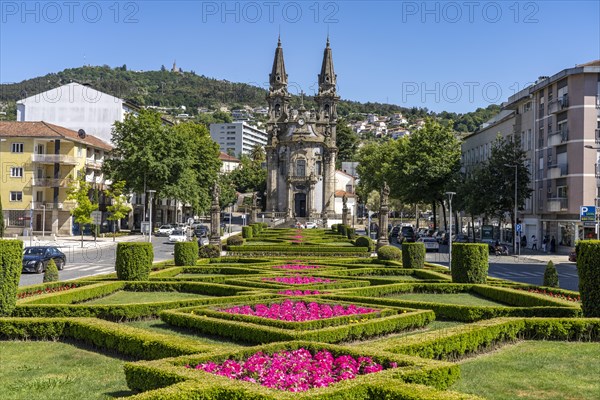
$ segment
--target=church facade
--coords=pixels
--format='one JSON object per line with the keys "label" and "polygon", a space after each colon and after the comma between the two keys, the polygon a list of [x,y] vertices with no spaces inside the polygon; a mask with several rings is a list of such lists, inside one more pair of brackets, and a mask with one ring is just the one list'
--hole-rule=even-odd
{"label": "church facade", "polygon": [[324,52],[321,71],[318,77],[318,92],[315,98],[317,109],[307,110],[302,103],[298,109],[293,109],[290,105],[291,96],[288,91],[288,76],[286,72],[281,41],[278,41],[271,74],[269,78],[270,86],[267,98],[269,109],[269,120],[267,124],[268,142],[266,147],[267,161],[267,211],[285,213],[290,218],[322,219],[325,226],[335,213],[335,170],[337,151],[336,142],[337,104],[339,97],[336,91],[336,77],[333,64],[332,53],[328,39]]}

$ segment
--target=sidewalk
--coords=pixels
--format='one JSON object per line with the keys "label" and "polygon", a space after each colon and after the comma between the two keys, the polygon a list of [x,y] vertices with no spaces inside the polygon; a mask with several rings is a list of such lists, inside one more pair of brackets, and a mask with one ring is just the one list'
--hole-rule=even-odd
{"label": "sidewalk", "polygon": [[[14,239],[23,240],[24,247],[35,246],[55,246],[60,248],[69,247],[81,247],[81,236],[59,236],[47,235],[43,237],[41,236],[19,236]],[[128,235],[124,236],[116,237],[114,242],[112,236],[102,237],[98,237],[95,241],[93,236],[84,236],[83,241],[83,247],[105,247],[120,242],[128,242],[143,241],[144,236],[140,235]],[[12,237],[8,239],[13,239]]]}
{"label": "sidewalk", "polygon": [[[568,259],[570,248],[560,246],[555,253],[544,252],[540,250],[532,250],[531,248],[527,248],[521,247],[520,252],[520,258],[528,259],[535,262],[546,263],[551,261],[555,264],[562,263],[569,263],[576,264],[569,261]],[[513,252],[512,257],[518,257]],[[512,250],[512,247],[508,247]]]}

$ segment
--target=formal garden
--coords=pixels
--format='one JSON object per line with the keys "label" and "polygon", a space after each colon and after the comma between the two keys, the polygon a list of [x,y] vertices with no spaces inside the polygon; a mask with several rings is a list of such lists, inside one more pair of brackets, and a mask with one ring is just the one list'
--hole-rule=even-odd
{"label": "formal garden", "polygon": [[559,289],[549,279],[545,288],[487,277],[488,245],[454,243],[452,269],[426,262],[423,244],[404,244],[402,250],[388,245],[377,249],[367,237],[357,237],[351,228],[338,224],[330,229],[270,229],[256,223],[221,244],[227,255],[221,256],[219,246],[198,247],[196,242],[176,243],[174,261],[154,263],[150,243],[118,243],[115,273],[61,283],[51,275],[44,284],[19,288],[23,242],[0,240],[1,289],[0,320],[0,383],[3,399],[104,399],[108,398],[149,399],[340,399],[597,399],[600,392],[598,357],[600,350],[600,241],[579,242],[577,252],[580,293]]}

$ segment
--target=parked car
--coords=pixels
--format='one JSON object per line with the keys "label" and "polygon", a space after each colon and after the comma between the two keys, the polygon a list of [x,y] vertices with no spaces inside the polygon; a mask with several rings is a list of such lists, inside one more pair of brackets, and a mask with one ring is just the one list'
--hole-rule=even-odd
{"label": "parked car", "polygon": [[183,242],[187,241],[187,235],[185,231],[178,229],[177,230],[173,230],[171,234],[169,236],[169,242]]}
{"label": "parked car", "polygon": [[197,237],[208,236],[209,230],[207,226],[205,225],[196,225],[194,229],[194,235]]}
{"label": "parked car", "polygon": [[317,226],[316,222],[312,221],[309,221],[305,223],[305,228],[308,229],[316,229],[317,227]]}
{"label": "parked car", "polygon": [[439,244],[437,240],[435,238],[431,237],[424,236],[419,238],[418,238],[416,242],[423,243],[425,246],[426,251],[432,251],[439,252]]}
{"label": "parked car", "polygon": [[209,243],[209,238],[206,236],[201,236],[197,238],[198,245],[199,247],[210,244]]}
{"label": "parked car", "polygon": [[415,242],[416,240],[416,236],[414,230],[411,226],[402,226],[400,230],[399,239],[399,243],[403,243],[404,241],[409,242]]}
{"label": "parked car", "polygon": [[393,227],[390,233],[390,238],[395,238],[397,239],[399,235],[400,231],[400,226],[398,225]]}
{"label": "parked car", "polygon": [[22,272],[28,272],[43,273],[46,269],[49,261],[53,259],[58,269],[63,270],[66,263],[66,255],[56,247],[52,246],[37,246],[33,247],[25,247],[22,264]]}
{"label": "parked car", "polygon": [[170,236],[174,229],[173,225],[167,224],[159,227],[158,231],[156,232],[156,236]]}
{"label": "parked car", "polygon": [[572,250],[569,254],[568,260],[572,262],[577,262],[577,254],[575,250]]}
{"label": "parked car", "polygon": [[452,240],[453,242],[458,243],[467,243],[469,242],[469,238],[467,235],[460,233],[462,234],[459,234],[453,235]]}

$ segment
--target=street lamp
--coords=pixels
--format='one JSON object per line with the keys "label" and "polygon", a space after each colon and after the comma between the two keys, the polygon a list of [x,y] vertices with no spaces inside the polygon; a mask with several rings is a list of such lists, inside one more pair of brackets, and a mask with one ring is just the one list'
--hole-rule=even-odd
{"label": "street lamp", "polygon": [[156,194],[156,190],[148,190],[149,198],[149,224],[150,226],[148,238],[148,242],[151,242],[153,229],[152,228],[152,206],[153,196],[155,192]]}
{"label": "street lamp", "polygon": [[[600,221],[597,220],[595,226],[596,233],[597,235],[597,239],[600,240]],[[596,150],[600,150],[600,146],[585,145],[584,148],[589,149]],[[596,177],[599,177],[600,167],[600,163],[596,163],[596,169],[595,173]],[[598,202],[599,198],[595,198],[595,205],[598,206]],[[596,213],[598,213],[598,211],[596,208]]]}
{"label": "street lamp", "polygon": [[514,233],[514,244],[515,254],[518,250],[518,258],[520,255],[520,241],[521,240],[517,241],[517,231],[516,227],[517,223],[518,201],[517,193],[518,183],[518,174],[517,176],[518,168],[518,164],[504,164],[505,167],[515,168],[515,191],[514,198],[515,202],[514,207],[514,227],[513,225]]}
{"label": "street lamp", "polygon": [[449,238],[448,242],[449,246],[449,269],[451,272],[452,268],[452,262],[451,264],[452,258],[452,197],[457,193],[453,192],[447,192],[444,194],[448,195],[449,201],[449,212],[450,216],[449,223],[450,221]]}

